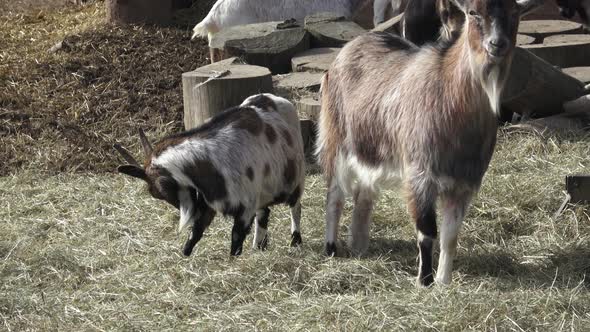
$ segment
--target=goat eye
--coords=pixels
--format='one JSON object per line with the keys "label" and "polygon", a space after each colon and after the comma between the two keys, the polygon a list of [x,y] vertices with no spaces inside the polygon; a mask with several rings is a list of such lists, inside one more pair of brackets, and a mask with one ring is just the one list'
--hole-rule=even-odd
{"label": "goat eye", "polygon": [[481,17],[478,13],[473,10],[471,10],[470,12],[469,10],[469,15],[477,19],[480,19]]}

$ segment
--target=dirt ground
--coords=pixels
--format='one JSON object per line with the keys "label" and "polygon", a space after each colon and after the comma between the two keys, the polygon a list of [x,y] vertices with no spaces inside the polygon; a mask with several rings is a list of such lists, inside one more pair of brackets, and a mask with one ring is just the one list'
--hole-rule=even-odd
{"label": "dirt ground", "polygon": [[[133,149],[137,144],[136,130],[141,126],[153,137],[181,129],[182,123],[182,103],[181,74],[208,63],[206,41],[190,41],[189,21],[198,22],[198,18],[180,17],[185,20],[179,27],[159,28],[144,26],[130,26],[116,27],[104,23],[105,12],[103,2],[96,2],[82,6],[56,1],[51,11],[48,3],[36,9],[12,14],[0,23],[0,143],[0,175],[6,175],[25,168],[53,173],[67,171],[86,171],[99,172],[112,171],[116,165],[112,142],[119,141]],[[48,49],[61,42],[63,47],[53,52]]]}

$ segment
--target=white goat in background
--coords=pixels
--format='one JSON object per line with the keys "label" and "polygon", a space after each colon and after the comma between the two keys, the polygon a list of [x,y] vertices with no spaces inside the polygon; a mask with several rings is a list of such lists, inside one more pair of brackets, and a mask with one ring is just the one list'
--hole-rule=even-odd
{"label": "white goat in background", "polygon": [[[348,18],[352,17],[353,13],[360,8],[364,2],[374,0],[218,0],[213,6],[206,17],[193,28],[193,33],[192,38],[199,37],[208,37],[210,42],[212,35],[224,29],[234,26],[261,22],[278,21],[294,18],[300,22],[303,22],[305,16],[320,12],[330,12],[340,14]],[[375,0],[375,12],[374,17],[379,17],[383,22],[389,0]],[[393,0],[392,3],[401,3],[402,0]]]}

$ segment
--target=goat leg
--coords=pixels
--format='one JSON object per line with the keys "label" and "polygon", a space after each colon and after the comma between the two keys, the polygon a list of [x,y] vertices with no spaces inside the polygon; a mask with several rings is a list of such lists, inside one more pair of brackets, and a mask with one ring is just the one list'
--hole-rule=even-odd
{"label": "goat leg", "polygon": [[206,206],[200,218],[196,221],[192,227],[191,231],[188,236],[188,238],[184,245],[183,254],[187,257],[191,255],[194,247],[200,240],[205,230],[210,225],[216,214],[214,210]]}

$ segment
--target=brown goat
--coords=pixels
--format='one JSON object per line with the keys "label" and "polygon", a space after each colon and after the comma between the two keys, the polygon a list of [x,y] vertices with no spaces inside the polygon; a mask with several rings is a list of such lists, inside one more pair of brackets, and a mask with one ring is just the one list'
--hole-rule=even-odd
{"label": "brown goat", "polygon": [[317,154],[328,181],[326,220],[326,254],[335,255],[338,224],[346,194],[353,194],[354,206],[350,235],[350,247],[354,253],[361,254],[368,248],[370,216],[380,185],[401,182],[406,190],[409,211],[417,229],[419,254],[418,285],[427,286],[434,282],[432,267],[432,252],[437,233],[435,205],[438,197],[442,200],[441,255],[436,279],[445,285],[451,282],[452,263],[456,250],[458,233],[471,198],[479,188],[492,156],[496,140],[497,122],[496,116],[501,91],[509,69],[515,44],[520,15],[536,6],[537,2],[518,3],[514,0],[455,0],[465,16],[465,24],[459,37],[449,43],[419,48],[401,38],[383,33],[369,33],[358,37],[343,48],[324,77],[321,89],[322,106],[320,115]]}

